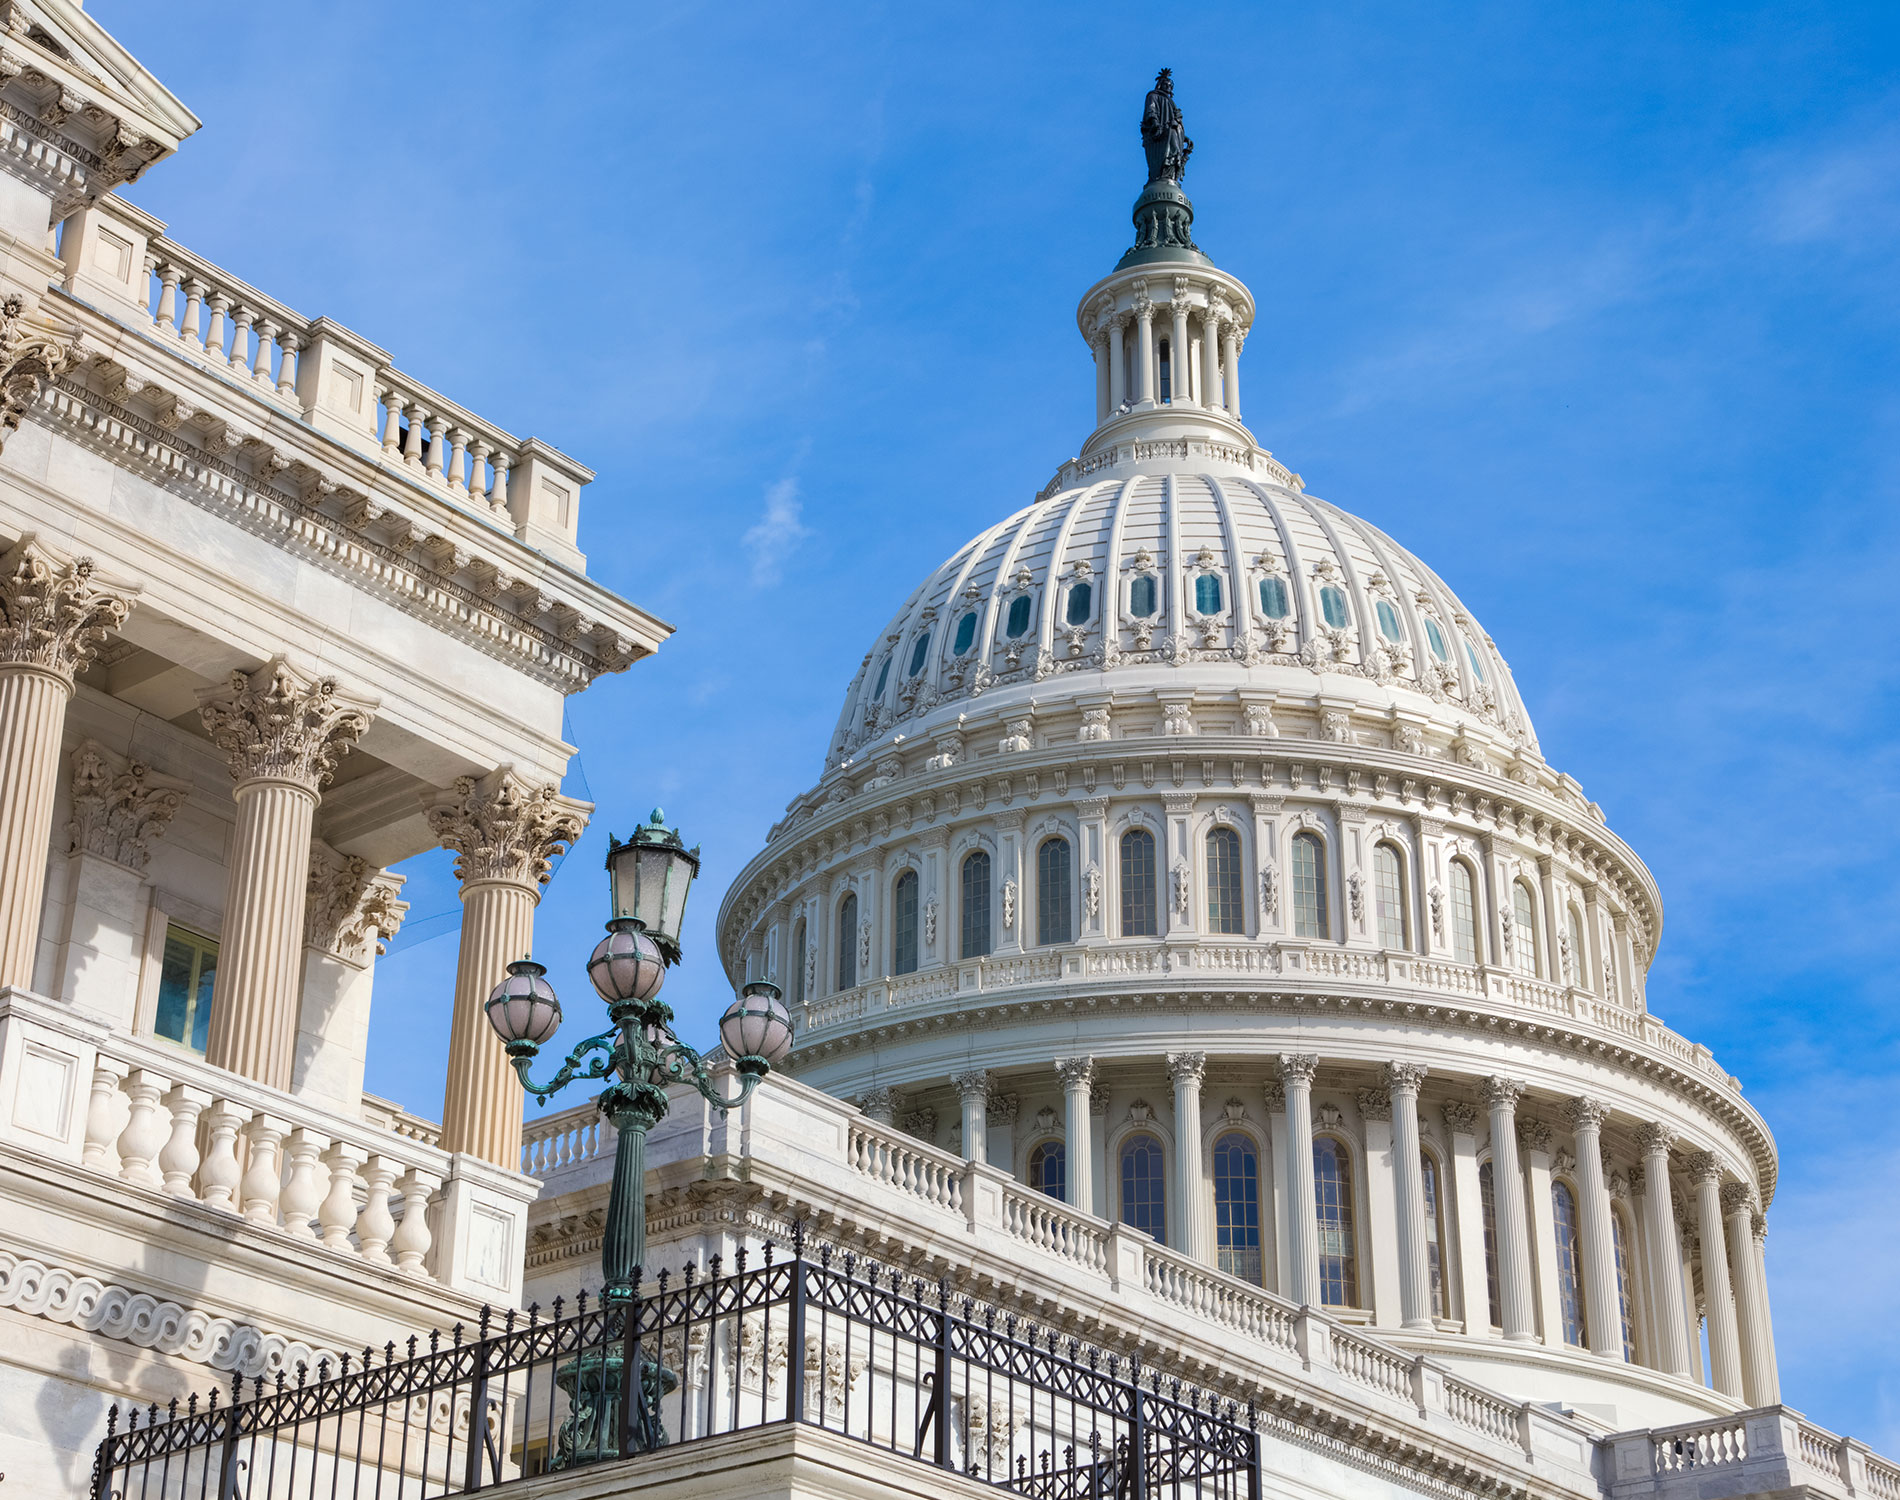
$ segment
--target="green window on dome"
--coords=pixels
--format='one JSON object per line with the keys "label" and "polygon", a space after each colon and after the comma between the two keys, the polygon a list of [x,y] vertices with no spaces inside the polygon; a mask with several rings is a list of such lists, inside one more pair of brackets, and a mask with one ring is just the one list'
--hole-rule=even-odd
{"label": "green window on dome", "polygon": [[1277,577],[1260,579],[1259,592],[1262,615],[1269,619],[1277,620],[1286,618],[1290,612],[1288,594],[1284,580]]}
{"label": "green window on dome", "polygon": [[953,644],[953,654],[959,657],[966,653],[973,644],[978,618],[975,610],[964,613],[958,623]]}
{"label": "green window on dome", "polygon": [[1388,640],[1395,642],[1400,640],[1402,634],[1399,619],[1395,608],[1389,601],[1381,600],[1377,602],[1375,611],[1381,634]]}
{"label": "green window on dome", "polygon": [[1330,626],[1337,629],[1346,627],[1349,617],[1344,594],[1336,587],[1328,585],[1320,590],[1320,600],[1325,621]]}
{"label": "green window on dome", "polygon": [[1084,625],[1089,620],[1092,604],[1092,586],[1086,582],[1079,582],[1072,585],[1068,594],[1065,619],[1070,626]]}
{"label": "green window on dome", "polygon": [[1219,614],[1223,606],[1223,594],[1221,581],[1216,575],[1204,574],[1195,579],[1195,600],[1197,612],[1203,615]]}
{"label": "green window on dome", "polygon": [[1151,575],[1142,575],[1135,578],[1130,586],[1129,605],[1130,614],[1137,618],[1147,618],[1155,615],[1157,608],[1157,590],[1155,578]]}
{"label": "green window on dome", "polygon": [[1019,638],[1028,632],[1031,624],[1032,598],[1025,594],[1020,596],[1011,603],[1008,614],[1006,627],[1007,635],[1012,639]]}
{"label": "green window on dome", "polygon": [[931,637],[927,630],[918,637],[914,645],[908,668],[908,675],[913,678],[919,675],[924,666]]}
{"label": "green window on dome", "polygon": [[887,655],[880,667],[872,697],[874,701],[881,699],[887,684],[891,658]]}
{"label": "green window on dome", "polygon": [[1448,649],[1442,632],[1435,621],[1428,616],[1423,622],[1429,646],[1435,658],[1444,663],[1448,658]]}
{"label": "green window on dome", "polygon": [[1473,645],[1467,637],[1464,641],[1466,654],[1472,670],[1477,680],[1481,683],[1486,682],[1486,674],[1480,659]]}

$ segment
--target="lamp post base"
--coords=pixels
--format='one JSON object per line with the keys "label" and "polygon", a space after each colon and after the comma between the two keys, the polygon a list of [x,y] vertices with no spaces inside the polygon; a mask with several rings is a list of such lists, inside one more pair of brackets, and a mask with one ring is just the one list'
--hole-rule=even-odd
{"label": "lamp post base", "polygon": [[626,1363],[622,1347],[611,1345],[584,1351],[558,1368],[554,1383],[569,1398],[570,1410],[558,1433],[550,1467],[551,1471],[648,1452],[667,1445],[668,1439],[660,1417],[660,1398],[678,1388],[678,1377],[656,1361],[641,1357],[641,1395],[631,1415],[623,1451],[621,1428],[622,1382]]}

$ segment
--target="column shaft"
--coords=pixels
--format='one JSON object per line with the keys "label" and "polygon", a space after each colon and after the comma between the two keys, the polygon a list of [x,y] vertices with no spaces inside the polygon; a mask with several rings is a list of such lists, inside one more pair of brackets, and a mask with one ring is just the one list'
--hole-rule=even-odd
{"label": "column shaft", "polygon": [[1219,323],[1211,317],[1204,317],[1202,323],[1202,376],[1201,405],[1208,409],[1219,409],[1221,405],[1219,347]]}
{"label": "column shaft", "polygon": [[1064,1088],[1067,1198],[1070,1206],[1084,1213],[1094,1214],[1093,1149],[1091,1135],[1090,1100],[1093,1072],[1091,1060],[1083,1058],[1066,1060],[1057,1064]]}
{"label": "column shaft", "polygon": [[1311,1085],[1318,1059],[1312,1055],[1290,1055],[1281,1057],[1285,1102],[1283,1138],[1286,1144],[1286,1176],[1289,1205],[1289,1299],[1299,1306],[1318,1306],[1321,1298],[1317,1211],[1315,1193],[1311,1113]]}
{"label": "column shaft", "polygon": [[1177,299],[1171,305],[1170,389],[1169,396],[1171,404],[1187,405],[1191,398],[1191,380],[1189,354],[1188,321],[1186,305]]}
{"label": "column shaft", "polygon": [[1178,1226],[1173,1235],[1178,1249],[1200,1261],[1210,1263],[1214,1260],[1202,1201],[1203,1165],[1201,1134],[1201,1088],[1205,1062],[1204,1053],[1179,1053],[1167,1055],[1174,1082],[1174,1123],[1176,1142],[1174,1221]]}
{"label": "column shaft", "polygon": [[1711,1383],[1718,1391],[1739,1399],[1744,1395],[1744,1386],[1736,1307],[1730,1291],[1728,1258],[1721,1208],[1720,1166],[1712,1153],[1698,1153],[1689,1160],[1695,1190],[1708,1335]]}
{"label": "column shaft", "polygon": [[1536,1340],[1530,1250],[1526,1222],[1525,1191],[1517,1150],[1515,1108],[1523,1086],[1506,1078],[1487,1079],[1485,1094],[1491,1128],[1494,1208],[1503,1327],[1506,1340],[1529,1342]]}
{"label": "column shaft", "polygon": [[1228,415],[1236,421],[1241,421],[1240,384],[1238,367],[1239,347],[1238,324],[1230,321],[1223,328],[1223,356],[1225,405]]}
{"label": "column shaft", "polygon": [[500,879],[465,883],[462,892],[463,911],[441,1136],[443,1150],[470,1153],[513,1170],[519,1164],[524,1093],[506,1054],[489,1027],[483,1007],[495,985],[506,975],[506,964],[531,952],[538,887]]}
{"label": "column shaft", "polygon": [[1759,1378],[1759,1405],[1778,1405],[1781,1400],[1778,1372],[1778,1361],[1774,1339],[1771,1302],[1768,1294],[1765,1270],[1765,1250],[1766,1218],[1757,1211],[1752,1218],[1751,1258],[1759,1303],[1762,1336],[1758,1345],[1760,1365]]}
{"label": "column shaft", "polygon": [[1138,402],[1151,403],[1155,400],[1155,347],[1152,306],[1147,304],[1145,296],[1137,308],[1137,354],[1138,364],[1135,395]]}
{"label": "column shaft", "polygon": [[1669,1152],[1674,1137],[1660,1126],[1647,1126],[1639,1136],[1645,1158],[1644,1214],[1651,1259],[1654,1310],[1657,1330],[1657,1358],[1659,1369],[1689,1379],[1692,1373],[1680,1247],[1670,1195]]}
{"label": "column shaft", "polygon": [[987,1132],[988,1074],[983,1069],[952,1077],[952,1084],[958,1090],[963,1154],[966,1160],[983,1163],[987,1161]]}
{"label": "column shaft", "polygon": [[1580,1099],[1572,1102],[1571,1117],[1577,1149],[1581,1253],[1589,1347],[1600,1356],[1620,1360],[1624,1357],[1621,1297],[1616,1265],[1613,1212],[1603,1172],[1601,1154],[1601,1124],[1608,1110],[1597,1101]]}
{"label": "column shaft", "polygon": [[1755,1273],[1752,1226],[1753,1208],[1746,1183],[1725,1184],[1721,1193],[1725,1217],[1725,1238],[1736,1305],[1744,1399],[1750,1408],[1777,1403],[1778,1395],[1763,1393],[1773,1389],[1772,1349],[1767,1342],[1762,1290]]}
{"label": "column shaft", "polygon": [[1126,367],[1123,325],[1118,315],[1112,319],[1109,326],[1109,404],[1111,413],[1119,408],[1125,399],[1126,387]]}
{"label": "column shaft", "polygon": [[59,749],[72,683],[60,674],[34,666],[8,663],[0,667],[0,984],[28,988],[32,985],[59,774]]}
{"label": "column shaft", "polygon": [[1418,1114],[1418,1092],[1424,1069],[1394,1064],[1387,1071],[1392,1110],[1392,1145],[1396,1199],[1401,1315],[1406,1329],[1433,1330],[1426,1213],[1421,1162]]}

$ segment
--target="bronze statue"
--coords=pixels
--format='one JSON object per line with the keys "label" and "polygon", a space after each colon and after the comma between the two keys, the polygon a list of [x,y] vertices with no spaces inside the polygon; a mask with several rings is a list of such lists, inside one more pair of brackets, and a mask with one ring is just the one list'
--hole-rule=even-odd
{"label": "bronze statue", "polygon": [[1181,182],[1194,143],[1185,136],[1182,112],[1174,101],[1170,69],[1164,67],[1158,73],[1154,87],[1146,97],[1141,125],[1141,134],[1146,155],[1150,184],[1158,181]]}

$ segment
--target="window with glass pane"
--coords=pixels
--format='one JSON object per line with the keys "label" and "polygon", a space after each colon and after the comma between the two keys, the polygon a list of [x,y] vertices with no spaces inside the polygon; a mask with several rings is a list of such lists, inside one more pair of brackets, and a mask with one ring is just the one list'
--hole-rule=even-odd
{"label": "window with glass pane", "polygon": [[1295,936],[1322,937],[1328,936],[1325,854],[1320,838],[1310,833],[1301,833],[1292,840],[1292,890]]}
{"label": "window with glass pane", "polygon": [[1072,626],[1085,624],[1089,620],[1092,607],[1092,586],[1086,582],[1072,584],[1068,592],[1065,617],[1068,624]]}
{"label": "window with glass pane", "polygon": [[1263,1269],[1258,1150],[1251,1136],[1232,1131],[1216,1140],[1211,1161],[1216,1212],[1218,1269],[1255,1285],[1263,1284]]}
{"label": "window with glass pane", "polygon": [[839,908],[837,927],[837,988],[841,990],[855,987],[858,981],[857,957],[858,902],[855,893],[846,895]]}
{"label": "window with glass pane", "polygon": [[1486,674],[1476,649],[1467,638],[1464,645],[1468,661],[1477,681],[1481,683],[1486,682]]}
{"label": "window with glass pane", "polygon": [[1322,611],[1326,623],[1334,628],[1345,628],[1349,620],[1349,614],[1344,594],[1339,588],[1330,585],[1322,588],[1320,592]]}
{"label": "window with glass pane", "polygon": [[1166,1244],[1166,1217],[1163,1154],[1160,1142],[1152,1135],[1138,1134],[1125,1139],[1120,1150],[1121,1210],[1122,1221],[1153,1236],[1157,1242]]}
{"label": "window with glass pane", "polygon": [[1425,1212],[1426,1246],[1430,1289],[1431,1315],[1435,1318],[1447,1317],[1446,1306],[1443,1249],[1445,1241],[1442,1200],[1438,1163],[1429,1153],[1421,1151],[1421,1175]]}
{"label": "window with glass pane", "polygon": [[1553,1215],[1557,1257],[1559,1299],[1564,1339],[1571,1345],[1581,1347],[1587,1343],[1580,1259],[1579,1223],[1574,1194],[1566,1183],[1559,1181],[1552,1184]]}
{"label": "window with glass pane", "polygon": [[976,611],[968,611],[959,619],[953,642],[953,654],[960,656],[966,653],[972,645],[978,622]]}
{"label": "window with glass pane", "polygon": [[1520,972],[1535,977],[1539,971],[1537,933],[1533,897],[1527,884],[1518,880],[1512,886],[1513,954],[1515,965]]}
{"label": "window with glass pane", "polygon": [[1284,580],[1276,577],[1262,579],[1259,584],[1260,603],[1263,616],[1269,619],[1277,620],[1286,618],[1290,611],[1288,593]]}
{"label": "window with glass pane", "polygon": [[1375,900],[1378,940],[1384,949],[1402,951],[1408,947],[1407,938],[1408,924],[1400,854],[1392,844],[1382,842],[1375,847]]}
{"label": "window with glass pane", "polygon": [[1568,924],[1571,954],[1571,965],[1570,982],[1581,988],[1589,989],[1590,980],[1582,914],[1575,905],[1568,907]]}
{"label": "window with glass pane", "polygon": [[1356,1249],[1350,1158],[1344,1145],[1331,1137],[1317,1137],[1313,1145],[1315,1193],[1318,1223],[1320,1278],[1323,1306],[1357,1306]]}
{"label": "window with glass pane", "polygon": [[804,919],[795,924],[793,950],[793,997],[795,1005],[802,1005],[807,999],[805,978],[807,941],[807,928]]}
{"label": "window with glass pane", "polygon": [[168,926],[161,968],[158,999],[154,1023],[154,1033],[202,1054],[206,1049],[218,952],[217,941],[175,924]]}
{"label": "window with glass pane", "polygon": [[1628,1231],[1621,1209],[1612,1209],[1612,1227],[1619,1298],[1623,1352],[1626,1362],[1633,1364],[1638,1361],[1634,1336],[1633,1297]]}
{"label": "window with glass pane", "polygon": [[1479,1169],[1480,1201],[1490,1322],[1493,1327],[1502,1327],[1501,1296],[1496,1216],[1495,1177],[1493,1164],[1486,1160]]}
{"label": "window with glass pane", "polygon": [[1072,865],[1070,844],[1064,838],[1049,838],[1039,847],[1037,857],[1038,897],[1038,944],[1043,946],[1070,942],[1072,938]]}
{"label": "window with glass pane", "polygon": [[966,959],[985,956],[991,952],[991,859],[987,852],[978,850],[968,855],[961,866],[961,935],[960,956]]}
{"label": "window with glass pane", "polygon": [[1207,914],[1209,930],[1219,934],[1236,935],[1245,933],[1240,837],[1233,828],[1216,827],[1208,833],[1206,841],[1207,876]]}
{"label": "window with glass pane", "polygon": [[1377,604],[1375,610],[1380,632],[1387,640],[1395,642],[1400,641],[1402,633],[1396,608],[1388,601],[1381,600]]}
{"label": "window with glass pane", "polygon": [[1460,860],[1454,860],[1450,867],[1451,899],[1451,929],[1453,953],[1458,962],[1473,964],[1478,962],[1475,878],[1469,866]]}
{"label": "window with glass pane", "polygon": [[874,701],[882,698],[888,679],[888,675],[891,663],[891,659],[887,654],[880,666],[872,696]]}
{"label": "window with glass pane", "polygon": [[1063,1142],[1044,1142],[1033,1149],[1029,1163],[1029,1182],[1033,1188],[1059,1201],[1066,1201],[1066,1150]]}
{"label": "window with glass pane", "polygon": [[1442,662],[1448,660],[1448,648],[1443,634],[1435,620],[1427,616],[1423,621],[1429,647],[1435,658]]}
{"label": "window with glass pane", "polygon": [[914,644],[908,667],[908,675],[913,678],[919,675],[924,667],[930,641],[930,633],[927,631],[918,636]]}
{"label": "window with glass pane", "polygon": [[1154,836],[1146,830],[1137,828],[1126,832],[1120,840],[1121,936],[1158,936],[1158,906],[1156,884],[1156,846]]}
{"label": "window with glass pane", "polygon": [[896,881],[893,892],[893,971],[899,975],[914,973],[919,965],[918,901],[919,879],[916,871],[905,871]]}
{"label": "window with glass pane", "polygon": [[1030,630],[1033,604],[1031,597],[1026,594],[1017,597],[1011,604],[1007,616],[1006,632],[1011,639],[1020,638]]}
{"label": "window with glass pane", "polygon": [[1218,614],[1223,607],[1223,589],[1219,577],[1203,573],[1195,579],[1195,603],[1197,612],[1203,615]]}
{"label": "window with glass pane", "polygon": [[1158,398],[1160,403],[1171,403],[1173,396],[1172,361],[1170,355],[1170,340],[1164,338],[1158,341],[1157,349],[1159,369]]}
{"label": "window with glass pane", "polygon": [[1142,575],[1135,578],[1130,585],[1129,606],[1130,614],[1137,618],[1147,618],[1153,616],[1157,609],[1157,581],[1152,575]]}

